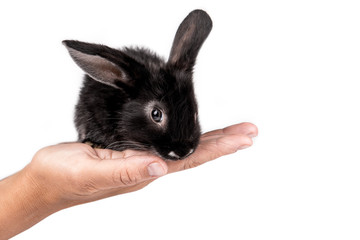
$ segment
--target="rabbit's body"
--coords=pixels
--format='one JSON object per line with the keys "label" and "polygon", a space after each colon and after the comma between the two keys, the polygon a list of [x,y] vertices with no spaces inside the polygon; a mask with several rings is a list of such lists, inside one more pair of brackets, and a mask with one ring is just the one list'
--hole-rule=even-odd
{"label": "rabbit's body", "polygon": [[91,143],[98,147],[117,150],[134,149],[151,151],[165,159],[177,160],[186,157],[196,149],[200,136],[200,128],[197,116],[197,106],[192,81],[192,71],[198,51],[209,33],[212,25],[211,21],[207,14],[200,10],[194,10],[181,24],[175,37],[169,60],[166,61],[149,50],[144,48],[126,48],[119,50],[113,49],[105,46],[74,41],[63,41],[74,60],[86,73],[75,114],[75,122],[79,135],[79,141]]}

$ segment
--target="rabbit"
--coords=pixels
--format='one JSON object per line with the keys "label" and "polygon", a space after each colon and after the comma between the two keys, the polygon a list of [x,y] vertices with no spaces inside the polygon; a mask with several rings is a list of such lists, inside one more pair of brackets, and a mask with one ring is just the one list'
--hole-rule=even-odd
{"label": "rabbit", "polygon": [[122,151],[126,149],[149,151],[165,160],[178,160],[186,158],[195,151],[198,146],[201,132],[199,124],[197,102],[195,97],[192,76],[197,55],[203,43],[208,36],[212,28],[212,20],[204,10],[193,10],[181,23],[175,35],[169,57],[167,61],[146,48],[136,47],[126,47],[120,50],[97,44],[93,44],[72,40],[64,40],[63,42],[73,60],[85,73],[84,81],[75,110],[75,122],[79,142],[88,143],[95,147]]}

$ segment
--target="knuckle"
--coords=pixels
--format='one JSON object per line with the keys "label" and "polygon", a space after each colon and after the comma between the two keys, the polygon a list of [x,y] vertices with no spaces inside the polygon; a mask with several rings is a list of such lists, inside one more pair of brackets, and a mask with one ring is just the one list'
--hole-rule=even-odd
{"label": "knuckle", "polygon": [[183,170],[194,168],[199,166],[203,163],[197,160],[197,159],[191,157],[191,156],[187,159],[183,161],[185,161],[183,166]]}
{"label": "knuckle", "polygon": [[113,176],[113,181],[115,185],[121,185],[128,186],[137,184],[140,180],[140,176],[137,174],[135,174],[131,173],[128,169],[124,169],[121,171],[114,171]]}
{"label": "knuckle", "polygon": [[80,183],[80,191],[86,194],[86,195],[90,195],[95,193],[98,192],[98,188],[97,188],[95,183],[93,181],[89,180],[85,182],[84,181],[81,185]]}
{"label": "knuckle", "polygon": [[88,196],[93,194],[99,191],[95,181],[93,179],[85,177],[84,176],[82,172],[78,170],[74,170],[68,180],[69,184],[70,182],[69,186],[75,193],[75,194],[83,196]]}

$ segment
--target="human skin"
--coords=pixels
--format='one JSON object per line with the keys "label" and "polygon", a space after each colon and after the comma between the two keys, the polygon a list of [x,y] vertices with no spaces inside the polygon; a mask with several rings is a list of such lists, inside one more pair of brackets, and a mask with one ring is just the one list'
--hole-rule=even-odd
{"label": "human skin", "polygon": [[17,173],[0,181],[0,240],[8,239],[29,228],[53,213],[69,207],[117,195],[139,190],[161,176],[171,173],[192,168],[225,155],[234,153],[239,150],[251,146],[253,137],[257,136],[257,127],[250,123],[241,123],[222,129],[212,131],[202,135],[199,146],[195,152],[186,159],[178,161],[166,161],[147,152],[128,150],[121,152],[105,149],[94,149],[83,143],[64,143],[43,148],[36,153],[30,163]]}

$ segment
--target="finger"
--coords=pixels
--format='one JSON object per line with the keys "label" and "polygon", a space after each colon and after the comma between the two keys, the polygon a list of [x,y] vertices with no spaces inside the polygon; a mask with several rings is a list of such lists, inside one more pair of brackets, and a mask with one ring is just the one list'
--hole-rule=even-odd
{"label": "finger", "polygon": [[[213,140],[201,142],[197,150],[190,159],[189,166],[195,165],[196,166],[215,159],[225,155],[232,154],[239,150],[244,149],[252,145],[252,139],[246,135],[237,134],[235,135],[227,135],[212,139]],[[195,162],[195,164],[191,164],[191,161]]]}
{"label": "finger", "polygon": [[256,137],[258,134],[258,128],[254,124],[247,122],[243,122],[245,123],[237,124],[233,125],[225,128],[224,131],[225,134],[241,134],[246,135],[250,137]]}
{"label": "finger", "polygon": [[97,161],[88,173],[89,176],[94,184],[96,189],[108,189],[115,188],[132,186],[148,180],[157,178],[166,174],[168,170],[166,163],[161,159],[155,156],[146,155],[148,156],[132,156],[127,158],[115,159],[106,159],[101,161]]}
{"label": "finger", "polygon": [[215,135],[232,134],[241,134],[246,135],[250,137],[255,137],[258,135],[258,131],[257,127],[253,124],[248,122],[244,122],[244,123],[237,124],[221,129],[211,131],[206,133],[202,135],[202,137],[215,136]]}
{"label": "finger", "polygon": [[174,172],[191,168],[196,167],[205,163],[213,160],[222,156],[234,153],[239,150],[246,148],[252,145],[252,140],[249,136],[240,134],[234,134],[232,135],[225,135],[223,136],[219,135],[216,137],[212,136],[210,140],[202,140],[199,145],[199,146],[195,152],[187,158],[179,161],[167,162],[169,168],[169,172]]}
{"label": "finger", "polygon": [[150,155],[149,153],[144,151],[128,150],[120,151],[116,151],[109,149],[94,149],[97,154],[99,158],[104,159],[109,159],[107,160],[114,159],[118,159],[127,158],[133,156],[146,156]]}
{"label": "finger", "polygon": [[125,158],[125,153],[121,151],[116,151],[109,149],[104,149],[94,148],[94,150],[100,159],[107,160],[116,159],[120,159]]}
{"label": "finger", "polygon": [[129,149],[124,151],[123,150],[124,155],[124,159],[125,158],[136,156],[151,156],[151,153],[146,151],[133,150]]}

